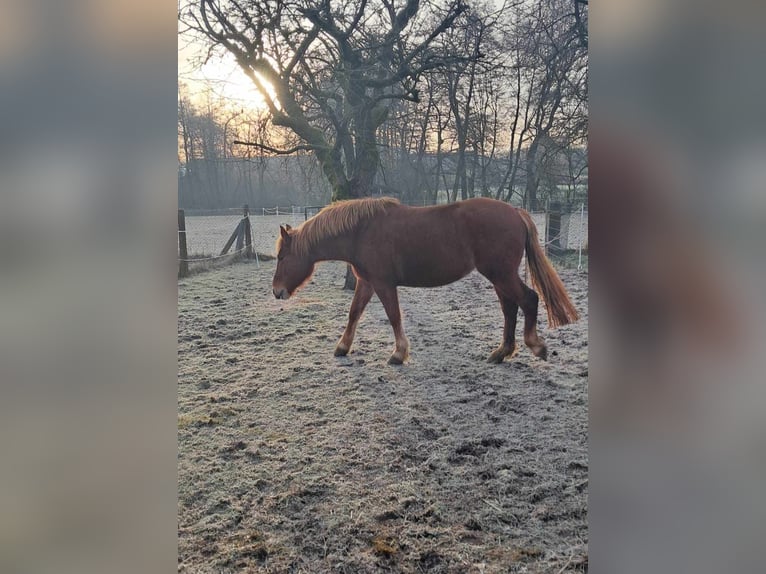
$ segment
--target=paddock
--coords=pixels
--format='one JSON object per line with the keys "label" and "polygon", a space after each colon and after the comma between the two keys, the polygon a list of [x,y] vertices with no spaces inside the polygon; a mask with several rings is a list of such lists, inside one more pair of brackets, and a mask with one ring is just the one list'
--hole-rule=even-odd
{"label": "paddock", "polygon": [[178,282],[178,508],[179,572],[201,572],[571,572],[587,570],[588,410],[588,342],[587,273],[560,269],[560,275],[582,317],[578,322],[550,331],[541,306],[539,332],[549,345],[549,362],[540,361],[521,343],[515,356],[499,366],[484,362],[501,341],[503,318],[492,284],[476,273],[443,288],[399,290],[405,330],[411,345],[411,358],[403,367],[386,364],[394,344],[391,327],[379,301],[374,297],[360,323],[351,354],[336,359],[332,351],[344,328],[352,293],[341,291],[344,264],[322,263],[310,283],[288,301],[275,301],[270,289],[275,262],[247,262],[193,276]]}

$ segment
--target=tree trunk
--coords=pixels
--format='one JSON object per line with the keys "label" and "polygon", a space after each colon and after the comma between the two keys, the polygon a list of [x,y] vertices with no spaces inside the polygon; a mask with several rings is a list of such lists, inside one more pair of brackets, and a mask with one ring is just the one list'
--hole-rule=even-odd
{"label": "tree trunk", "polygon": [[537,193],[539,181],[537,170],[537,153],[539,145],[539,136],[536,135],[527,151],[526,164],[526,192],[527,210],[534,211],[537,207]]}
{"label": "tree trunk", "polygon": [[[388,115],[388,107],[381,105],[369,109],[360,101],[356,119],[357,127],[357,136],[354,149],[356,162],[350,178],[346,180],[345,185],[339,186],[337,198],[342,199],[359,198],[369,196],[372,190],[380,159],[377,147],[377,130],[383,123]],[[356,277],[350,264],[347,266],[343,290],[356,290]]]}
{"label": "tree trunk", "polygon": [[350,264],[348,264],[346,270],[346,275],[343,290],[349,290],[354,291],[356,288],[356,277]]}

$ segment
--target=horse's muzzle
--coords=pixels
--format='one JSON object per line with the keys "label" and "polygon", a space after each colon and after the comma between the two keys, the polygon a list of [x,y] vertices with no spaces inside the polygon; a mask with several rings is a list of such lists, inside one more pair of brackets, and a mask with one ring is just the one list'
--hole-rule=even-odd
{"label": "horse's muzzle", "polygon": [[282,288],[278,289],[274,288],[273,293],[276,299],[283,299],[285,300],[289,298],[289,293],[286,288]]}

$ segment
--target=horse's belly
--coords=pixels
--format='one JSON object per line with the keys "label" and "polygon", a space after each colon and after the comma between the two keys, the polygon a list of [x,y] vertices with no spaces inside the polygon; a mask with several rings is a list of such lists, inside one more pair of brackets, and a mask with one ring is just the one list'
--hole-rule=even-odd
{"label": "horse's belly", "polygon": [[409,287],[436,287],[446,285],[462,278],[469,274],[474,268],[472,263],[466,262],[462,264],[457,264],[453,262],[449,265],[434,265],[428,261],[424,263],[406,266],[401,271],[397,283],[402,286]]}

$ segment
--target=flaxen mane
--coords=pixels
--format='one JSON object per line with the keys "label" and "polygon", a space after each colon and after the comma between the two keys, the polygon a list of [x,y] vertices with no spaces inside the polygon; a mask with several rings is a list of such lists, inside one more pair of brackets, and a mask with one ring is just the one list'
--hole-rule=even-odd
{"label": "flaxen mane", "polygon": [[[337,236],[353,230],[360,222],[385,211],[388,207],[399,204],[398,200],[392,198],[385,197],[381,198],[367,198],[348,200],[335,202],[323,209],[316,215],[302,224],[291,233],[292,239],[292,246],[296,253],[301,255],[305,254],[322,239]],[[281,236],[277,243],[277,254],[281,246]]]}

